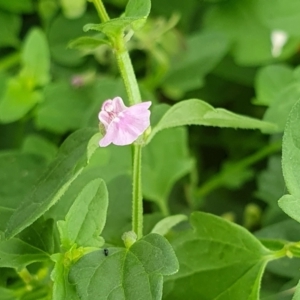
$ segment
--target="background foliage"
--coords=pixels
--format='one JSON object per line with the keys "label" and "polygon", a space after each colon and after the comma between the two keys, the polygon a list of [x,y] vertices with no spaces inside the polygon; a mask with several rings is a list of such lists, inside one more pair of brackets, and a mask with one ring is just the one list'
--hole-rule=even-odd
{"label": "background foliage", "polygon": [[[151,2],[130,1],[126,9],[127,0],[108,0],[103,1],[111,18],[123,17],[105,25],[85,25],[100,23],[93,4],[82,0],[0,0],[0,191],[0,300],[51,299],[107,299],[113,289],[112,299],[246,299],[300,299],[300,288],[296,288],[299,278],[299,202],[300,146],[299,142],[300,52],[300,3],[293,0],[184,0],[153,0],[146,24],[144,18]],[[131,148],[125,147],[97,148],[99,137],[97,115],[103,101],[118,95],[127,100],[125,89],[107,36],[126,26],[127,44],[140,86],[143,100],[152,100],[151,132],[143,152],[142,168],[144,205],[144,237],[128,249],[123,246],[122,235],[131,227]],[[273,37],[280,30],[287,40],[276,52]],[[124,290],[118,288],[122,282],[126,282]],[[136,32],[132,37],[127,25]],[[108,256],[102,251],[108,249]]]}

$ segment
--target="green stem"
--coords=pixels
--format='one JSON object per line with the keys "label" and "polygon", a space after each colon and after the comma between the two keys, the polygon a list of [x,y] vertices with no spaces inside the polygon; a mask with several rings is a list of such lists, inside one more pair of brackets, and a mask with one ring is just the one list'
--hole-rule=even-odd
{"label": "green stem", "polygon": [[224,178],[230,174],[246,168],[252,165],[262,159],[280,150],[282,145],[281,146],[281,141],[279,142],[268,145],[262,149],[255,153],[240,161],[233,166],[229,169],[221,172],[217,175],[207,181],[195,191],[195,197],[199,200],[193,205],[197,206],[202,200],[202,198],[215,189],[221,186],[223,186],[224,182]]}
{"label": "green stem", "polygon": [[133,148],[133,190],[132,213],[132,231],[133,231],[137,234],[137,238],[140,239],[143,235],[143,202],[142,191],[141,168],[141,159],[142,149],[141,145],[134,145]]}
{"label": "green stem", "polygon": [[[120,32],[119,36],[109,37],[113,43],[117,62],[121,76],[124,82],[130,105],[133,105],[141,102],[141,96],[134,70],[125,43],[123,36],[123,32]],[[142,190],[141,169],[142,145],[133,145],[133,188],[132,211],[132,229],[137,235],[138,240],[143,234],[143,205]],[[101,0],[92,0],[102,22],[109,21],[109,17]]]}
{"label": "green stem", "polygon": [[99,17],[101,21],[102,22],[106,22],[110,20],[110,19],[102,2],[102,0],[92,0],[95,7],[98,13]]}

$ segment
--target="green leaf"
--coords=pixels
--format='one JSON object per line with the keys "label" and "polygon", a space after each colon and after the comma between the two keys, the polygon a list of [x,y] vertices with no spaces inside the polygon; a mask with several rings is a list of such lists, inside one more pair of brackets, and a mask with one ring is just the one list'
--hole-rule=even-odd
{"label": "green leaf", "polygon": [[81,299],[85,300],[94,299],[104,300],[109,298],[121,300],[124,299],[135,299],[138,297],[145,300],[161,299],[162,293],[163,276],[174,274],[178,269],[178,263],[176,257],[172,248],[165,238],[156,234],[149,234],[136,242],[129,249],[119,248],[108,248],[108,257],[103,252],[103,250],[93,252],[84,256],[71,268],[70,277],[71,282],[76,285],[77,291]]}
{"label": "green leaf", "polygon": [[0,155],[0,193],[1,197],[0,212],[0,232],[5,230],[8,221],[14,211],[20,204],[22,200],[22,196],[27,194],[34,183],[43,171],[46,165],[44,160],[39,157],[32,155],[15,152],[2,152]]}
{"label": "green leaf", "polygon": [[42,97],[41,93],[33,90],[29,83],[20,77],[15,77],[17,78],[12,78],[8,81],[5,94],[0,102],[0,122],[5,123],[9,123],[17,120],[25,116],[37,103],[41,101]]}
{"label": "green leaf", "polygon": [[125,13],[126,16],[128,17],[147,18],[148,14],[149,15],[151,7],[151,1],[149,0],[129,0],[126,6]]}
{"label": "green leaf", "polygon": [[108,204],[108,195],[105,183],[100,179],[95,179],[86,185],[75,200],[68,213],[66,216],[65,221],[59,221],[58,226],[62,243],[68,250],[75,242],[78,246],[87,247],[101,247],[103,244],[103,239],[99,237],[105,224]]}
{"label": "green leaf", "polygon": [[231,1],[223,2],[218,5],[212,5],[205,15],[204,24],[207,29],[221,33],[227,37],[232,44],[232,52],[237,63],[243,65],[251,65],[260,64],[271,59],[271,48],[270,35],[271,31],[261,20],[258,14],[256,5],[257,1],[249,0],[242,1]]}
{"label": "green leaf", "polygon": [[0,242],[0,267],[9,268],[15,268],[19,270],[23,269],[28,265],[32,263],[37,262],[44,261],[49,259],[49,257],[46,253],[39,249],[17,238],[14,238],[8,241],[4,241]]}
{"label": "green leaf", "polygon": [[171,228],[184,221],[187,220],[187,216],[185,215],[171,215],[173,216],[169,216],[159,221],[154,227],[151,232],[152,233],[156,233],[164,236],[165,235],[169,232]]}
{"label": "green leaf", "polygon": [[43,86],[50,81],[50,54],[46,37],[44,33],[41,29],[35,28],[30,31],[25,40],[24,47],[22,53],[22,59],[23,67],[21,71],[20,76],[24,78],[29,83],[27,84],[34,87],[39,86]]}
{"label": "green leaf", "polygon": [[110,42],[104,37],[96,37],[98,36],[91,37],[87,36],[83,36],[71,41],[68,45],[69,48],[73,49],[84,50],[89,50],[87,51],[93,50],[97,48],[101,45],[105,44],[106,45],[110,45]]}
{"label": "green leaf", "polygon": [[259,129],[268,132],[272,132],[276,131],[277,127],[275,124],[270,123],[245,116],[239,115],[221,108],[214,108],[204,101],[197,99],[188,99],[175,104],[166,112],[158,123],[153,129],[147,141],[148,144],[154,136],[161,130],[173,127],[188,125],[199,125],[221,127],[252,129]]}
{"label": "green leaf", "polygon": [[88,112],[93,103],[94,97],[93,91],[89,86],[78,89],[72,87],[67,81],[62,81],[49,84],[44,88],[44,100],[38,107],[36,113],[36,123],[38,127],[58,133],[64,133],[68,131],[78,129],[83,127],[85,113]]}
{"label": "green leaf", "polygon": [[176,181],[191,171],[194,165],[194,161],[190,157],[188,153],[186,129],[182,128],[174,128],[169,130],[161,132],[155,136],[152,142],[145,147],[143,151],[142,164],[143,191],[145,198],[146,198],[157,203],[164,214],[167,214],[168,209],[167,204],[168,197],[171,190]]}
{"label": "green leaf", "polygon": [[91,138],[95,131],[94,129],[90,129],[86,128],[78,131],[69,136],[62,146],[55,161],[49,166],[47,171],[41,176],[35,186],[18,207],[11,217],[7,225],[6,232],[6,237],[8,238],[12,237],[34,222],[38,218],[53,205],[58,201],[74,180],[82,171],[87,164],[92,154],[98,146],[97,140]]}
{"label": "green leaf", "polygon": [[[18,16],[14,14],[8,13],[6,13],[0,10],[0,26],[1,30],[0,41],[0,45],[1,47],[6,46],[10,46],[14,47],[19,46],[19,42],[18,35],[21,28],[21,18]],[[9,1],[0,1],[5,3],[9,3]]]}
{"label": "green leaf", "polygon": [[1,9],[16,13],[29,13],[33,11],[33,5],[32,0],[21,0],[23,1],[15,0],[12,0],[8,1],[0,1],[0,7]]}
{"label": "green leaf", "polygon": [[204,85],[204,76],[210,72],[221,60],[228,50],[229,45],[227,39],[221,34],[213,32],[201,32],[194,34],[187,39],[186,43],[185,52],[181,52],[178,56],[175,56],[171,64],[171,67],[163,83],[163,87],[167,93],[174,91],[181,94],[190,90],[198,88]]}
{"label": "green leaf", "polygon": [[87,2],[84,0],[61,0],[61,4],[63,12],[66,18],[73,19],[75,19],[81,17],[84,13],[86,9]]}
{"label": "green leaf", "polygon": [[266,105],[270,105],[277,97],[278,93],[279,93],[288,85],[293,81],[293,72],[291,68],[285,65],[269,65],[259,70],[255,79],[255,86],[257,98],[256,100],[256,104]]}
{"label": "green leaf", "polygon": [[263,271],[267,263],[270,259],[272,252],[268,250],[253,236],[245,229],[235,224],[213,215],[200,212],[194,212],[191,217],[191,223],[194,229],[193,231],[182,232],[171,242],[180,263],[180,268],[178,273],[165,279],[166,287],[166,294],[164,299],[185,299],[187,290],[190,299],[213,299],[217,300],[247,299],[257,300],[259,296],[260,283]]}

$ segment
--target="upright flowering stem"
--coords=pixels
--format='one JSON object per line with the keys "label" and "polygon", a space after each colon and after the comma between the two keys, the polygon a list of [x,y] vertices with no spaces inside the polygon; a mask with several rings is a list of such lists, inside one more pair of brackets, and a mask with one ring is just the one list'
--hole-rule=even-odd
{"label": "upright flowering stem", "polygon": [[[121,75],[124,82],[130,105],[133,105],[141,102],[141,97],[140,92],[135,74],[132,65],[130,57],[126,48],[123,33],[118,36],[119,37],[115,37],[111,40],[114,42],[114,47],[116,58]],[[137,235],[138,239],[142,237],[143,231],[143,203],[142,190],[141,167],[142,148],[141,145],[133,145],[133,188],[132,211],[132,229]],[[92,0],[97,10],[99,16],[102,22],[109,21],[109,17],[101,0]]]}

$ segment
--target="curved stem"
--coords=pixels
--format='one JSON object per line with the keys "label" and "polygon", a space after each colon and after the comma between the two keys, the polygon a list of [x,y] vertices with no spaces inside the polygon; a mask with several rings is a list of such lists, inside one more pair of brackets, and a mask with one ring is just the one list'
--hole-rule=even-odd
{"label": "curved stem", "polygon": [[101,21],[102,22],[106,22],[110,20],[110,19],[102,2],[102,0],[92,0],[95,7],[98,13],[99,17]]}

